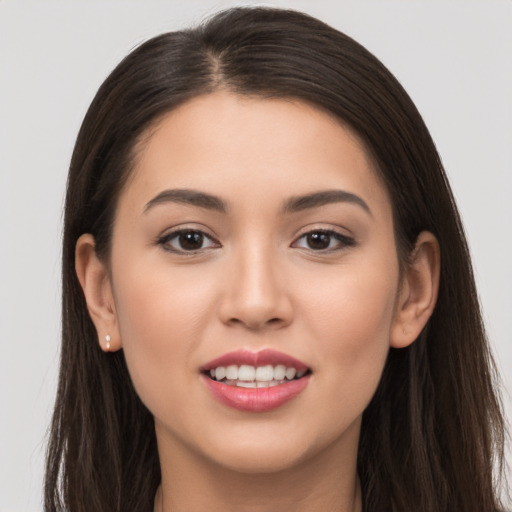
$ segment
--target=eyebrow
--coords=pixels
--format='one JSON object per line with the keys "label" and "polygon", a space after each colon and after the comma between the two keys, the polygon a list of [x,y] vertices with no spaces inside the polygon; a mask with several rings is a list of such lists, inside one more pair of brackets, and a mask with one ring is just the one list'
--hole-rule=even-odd
{"label": "eyebrow", "polygon": [[149,201],[145,206],[144,213],[156,205],[166,203],[179,203],[198,207],[222,213],[227,213],[227,208],[226,203],[221,199],[210,194],[188,189],[171,189],[169,190],[165,190]]}
{"label": "eyebrow", "polygon": [[310,194],[291,198],[285,204],[283,211],[286,213],[293,213],[334,203],[351,203],[360,207],[371,216],[373,216],[368,204],[358,195],[342,190],[326,190]]}
{"label": "eyebrow", "polygon": [[[286,201],[282,210],[284,214],[294,213],[334,203],[351,203],[360,207],[366,212],[372,216],[372,212],[367,204],[362,198],[355,194],[345,191],[336,189],[316,192],[311,194],[293,197]],[[190,189],[169,189],[161,192],[147,203],[144,209],[144,213],[155,206],[160,204],[171,203],[179,203],[202,208],[222,213],[227,213],[228,208],[226,202],[216,196],[206,193]]]}

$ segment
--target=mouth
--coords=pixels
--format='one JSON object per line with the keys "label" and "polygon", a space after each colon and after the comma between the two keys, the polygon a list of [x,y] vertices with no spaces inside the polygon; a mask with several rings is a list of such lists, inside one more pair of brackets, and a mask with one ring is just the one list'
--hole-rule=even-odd
{"label": "mouth", "polygon": [[259,352],[241,351],[229,353],[208,363],[200,369],[204,381],[214,398],[222,404],[239,410],[251,412],[263,412],[275,409],[285,404],[304,390],[309,382],[312,371],[307,365],[292,357],[274,350],[267,349]]}
{"label": "mouth", "polygon": [[210,379],[230,386],[234,386],[246,388],[265,388],[277,386],[295,380],[299,379],[310,373],[310,369],[304,369],[298,370],[292,366],[280,365],[266,365],[257,367],[250,365],[240,365],[218,366],[209,370],[206,374]]}

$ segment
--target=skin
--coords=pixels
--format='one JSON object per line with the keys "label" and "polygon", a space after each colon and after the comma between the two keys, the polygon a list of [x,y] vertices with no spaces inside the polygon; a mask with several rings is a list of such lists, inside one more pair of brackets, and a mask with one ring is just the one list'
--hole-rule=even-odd
{"label": "skin", "polygon": [[[164,117],[150,132],[137,157],[137,167],[120,196],[115,219],[110,263],[97,259],[92,235],[83,235],[77,243],[77,272],[104,351],[106,334],[111,335],[110,350],[123,349],[136,390],[154,416],[163,480],[155,501],[155,511],[194,511],[217,510],[248,512],[275,510],[314,511],[361,511],[361,498],[356,469],[357,450],[362,414],[376,390],[390,346],[405,347],[415,340],[434,309],[439,279],[439,248],[432,234],[420,233],[409,267],[400,275],[389,196],[361,142],[349,129],[325,113],[299,101],[242,97],[222,91],[193,99]],[[265,413],[241,412],[215,401],[201,379],[199,368],[214,358],[240,348],[255,351],[269,347],[294,356],[309,366],[313,372],[306,390],[280,408]],[[362,199],[370,211],[355,202],[341,201],[283,214],[283,204],[290,198],[329,189],[344,190]],[[220,197],[227,205],[226,213],[168,200],[147,206],[152,199],[168,189],[191,189]],[[175,228],[203,231],[208,237],[200,251],[186,253],[177,238],[158,243]],[[341,242],[331,235],[324,251],[310,245],[305,234],[319,229],[336,231],[354,243]]]}

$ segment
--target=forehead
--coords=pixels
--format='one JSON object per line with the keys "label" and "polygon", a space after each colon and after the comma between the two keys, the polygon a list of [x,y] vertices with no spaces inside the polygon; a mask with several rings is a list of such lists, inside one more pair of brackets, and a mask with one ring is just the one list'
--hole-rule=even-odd
{"label": "forehead", "polygon": [[293,99],[271,99],[243,96],[221,91],[192,99],[162,117],[146,134],[137,152],[135,169],[122,195],[129,195],[136,200],[148,200],[166,188],[187,188],[202,189],[220,196],[232,196],[244,201],[260,197],[282,199],[283,194],[294,195],[331,188],[342,188],[363,194],[372,202],[389,203],[386,189],[378,175],[368,152],[357,135],[333,116],[304,102]]}

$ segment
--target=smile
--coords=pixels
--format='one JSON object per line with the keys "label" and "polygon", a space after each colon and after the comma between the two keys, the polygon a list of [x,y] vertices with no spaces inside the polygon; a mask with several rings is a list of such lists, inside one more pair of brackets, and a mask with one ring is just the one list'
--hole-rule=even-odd
{"label": "smile", "polygon": [[219,366],[210,370],[210,378],[228,385],[249,388],[263,388],[276,386],[292,380],[301,378],[307,373],[306,369],[299,371],[293,367],[287,367],[283,365],[275,365],[277,366],[268,365],[256,367],[248,365],[232,365],[228,366]]}
{"label": "smile", "polygon": [[230,353],[212,361],[200,369],[205,384],[215,399],[222,404],[242,411],[253,412],[263,412],[273,410],[287,403],[305,389],[310,379],[311,371],[305,364],[290,356],[273,350],[267,349],[259,352],[239,351]]}

